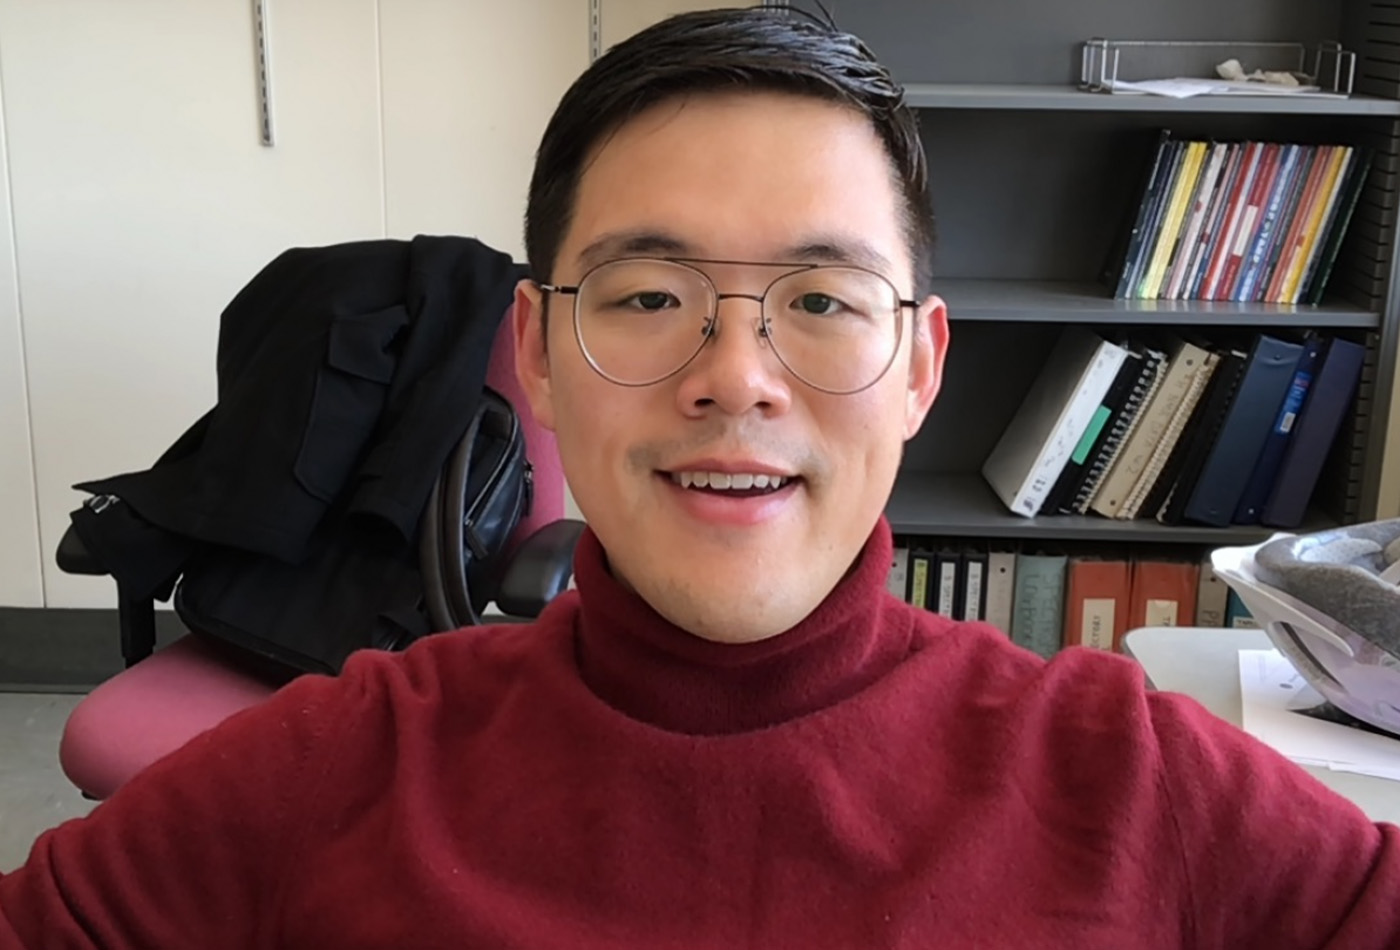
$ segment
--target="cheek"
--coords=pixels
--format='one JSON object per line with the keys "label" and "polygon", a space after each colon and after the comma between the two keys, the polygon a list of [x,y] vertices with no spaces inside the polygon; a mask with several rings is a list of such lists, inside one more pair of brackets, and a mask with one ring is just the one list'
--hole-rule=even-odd
{"label": "cheek", "polygon": [[841,440],[847,441],[851,448],[867,456],[884,456],[890,451],[897,451],[904,439],[904,405],[903,390],[883,389],[841,398],[845,401],[828,413],[829,435],[839,449]]}
{"label": "cheek", "polygon": [[639,415],[628,412],[626,406],[619,403],[617,392],[608,392],[615,388],[584,367],[584,372],[594,379],[574,376],[568,379],[568,385],[555,390],[562,398],[556,401],[555,410],[559,422],[558,437],[561,454],[571,478],[594,480],[617,466],[629,447],[629,437],[635,437]]}

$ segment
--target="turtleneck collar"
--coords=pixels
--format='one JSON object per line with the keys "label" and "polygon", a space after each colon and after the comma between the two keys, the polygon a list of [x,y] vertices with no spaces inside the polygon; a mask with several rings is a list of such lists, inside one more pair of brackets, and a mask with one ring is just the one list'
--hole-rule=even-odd
{"label": "turtleneck collar", "polygon": [[888,523],[882,516],[850,572],[804,621],[779,636],[749,644],[725,644],[702,639],[668,622],[636,594],[623,587],[609,572],[603,547],[591,530],[584,531],[575,554],[575,576],[581,605],[576,634],[578,660],[583,681],[602,700],[627,715],[660,728],[687,734],[714,735],[761,729],[823,708],[857,693],[895,667],[912,651],[912,624],[884,593],[892,556],[892,539]]}

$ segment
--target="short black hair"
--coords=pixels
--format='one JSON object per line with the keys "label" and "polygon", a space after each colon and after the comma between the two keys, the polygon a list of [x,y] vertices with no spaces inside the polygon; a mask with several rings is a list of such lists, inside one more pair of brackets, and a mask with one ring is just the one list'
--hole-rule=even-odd
{"label": "short black hair", "polygon": [[927,295],[931,281],[934,224],[926,190],[928,170],[915,114],[905,101],[903,89],[860,39],[796,11],[758,7],[701,11],[673,16],[617,44],[590,66],[564,94],[543,135],[530,184],[525,225],[526,250],[532,275],[542,283],[552,280],[559,249],[571,223],[584,166],[596,144],[645,109],[669,99],[694,93],[739,90],[788,92],[846,104],[868,117],[883,143],[902,197],[905,235],[912,258],[916,296]]}

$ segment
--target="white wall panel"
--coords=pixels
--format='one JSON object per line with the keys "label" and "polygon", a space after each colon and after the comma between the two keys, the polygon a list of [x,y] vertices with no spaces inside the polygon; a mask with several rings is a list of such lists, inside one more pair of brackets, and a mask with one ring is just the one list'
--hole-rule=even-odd
{"label": "white wall panel", "polygon": [[30,435],[28,397],[23,354],[23,338],[18,299],[6,154],[3,135],[3,119],[0,115],[0,607],[42,607],[43,599],[40,551]]}
{"label": "white wall panel", "polygon": [[381,0],[385,157],[388,233],[405,238],[418,233],[468,234],[523,260],[523,215],[535,149],[560,96],[586,66],[588,57],[588,5],[586,0],[522,0],[508,4],[484,0]]}
{"label": "white wall panel", "polygon": [[602,43],[604,49],[665,18],[680,13],[712,8],[754,6],[760,5],[759,0],[734,0],[730,2],[708,2],[704,0],[602,0],[600,5],[602,33]]}
{"label": "white wall panel", "polygon": [[[252,22],[248,0],[0,0],[0,76],[4,85],[43,552],[53,551],[82,495],[68,488],[73,482],[145,467],[214,402],[216,337],[220,310],[260,267],[286,247],[380,236],[384,233],[378,86],[378,42],[375,0],[273,0],[269,5],[277,146],[266,149],[259,143]],[[46,556],[43,571],[48,606],[106,606],[115,602],[110,580],[62,576]]]}

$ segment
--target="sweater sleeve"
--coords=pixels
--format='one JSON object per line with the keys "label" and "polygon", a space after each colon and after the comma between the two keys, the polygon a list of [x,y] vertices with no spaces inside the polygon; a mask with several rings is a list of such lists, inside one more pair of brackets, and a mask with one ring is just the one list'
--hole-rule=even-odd
{"label": "sweater sleeve", "polygon": [[1190,889],[1197,946],[1368,950],[1400,947],[1400,827],[1372,822],[1359,808],[1289,760],[1242,731],[1219,720],[1185,697],[1162,692],[1149,697],[1160,752],[1165,796],[1182,848],[1183,873]]}
{"label": "sweater sleeve", "polygon": [[296,853],[305,811],[363,693],[351,681],[304,675],[262,704],[236,715],[140,773],[85,818],[72,820],[39,836],[24,867],[0,878],[0,948],[104,948],[229,948],[273,945],[282,880]]}

